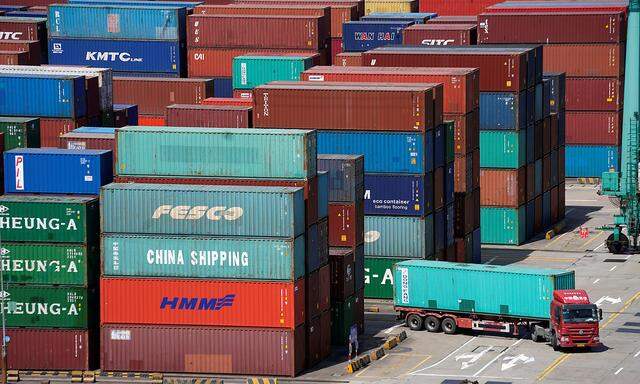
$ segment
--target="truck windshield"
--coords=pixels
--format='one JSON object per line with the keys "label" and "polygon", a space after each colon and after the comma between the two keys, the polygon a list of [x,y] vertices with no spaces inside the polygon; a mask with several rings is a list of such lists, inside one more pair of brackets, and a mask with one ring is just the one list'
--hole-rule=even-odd
{"label": "truck windshield", "polygon": [[598,316],[597,309],[595,305],[569,305],[564,307],[563,308],[562,313],[564,322],[567,323],[598,322]]}

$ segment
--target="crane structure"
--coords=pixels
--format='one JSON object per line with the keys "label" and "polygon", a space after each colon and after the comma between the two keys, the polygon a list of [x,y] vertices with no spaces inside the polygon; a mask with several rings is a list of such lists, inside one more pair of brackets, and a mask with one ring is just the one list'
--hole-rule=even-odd
{"label": "crane structure", "polygon": [[[626,48],[623,117],[621,163],[619,171],[612,170],[602,173],[601,194],[619,198],[620,204],[620,212],[614,216],[614,226],[613,233],[608,237],[606,244],[610,252],[616,254],[639,251],[638,240],[640,233],[640,199],[638,165],[640,146],[639,138],[640,132],[639,126],[640,120],[640,0],[630,0],[627,26],[627,43]],[[622,232],[626,228],[626,235]]]}

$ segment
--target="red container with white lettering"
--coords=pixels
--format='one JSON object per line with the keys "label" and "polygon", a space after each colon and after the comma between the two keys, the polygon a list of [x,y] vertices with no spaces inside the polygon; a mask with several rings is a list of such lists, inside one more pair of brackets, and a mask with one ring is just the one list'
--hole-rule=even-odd
{"label": "red container with white lettering", "polygon": [[477,45],[477,28],[475,24],[428,24],[419,24],[413,25],[403,30],[403,45],[449,46]]}

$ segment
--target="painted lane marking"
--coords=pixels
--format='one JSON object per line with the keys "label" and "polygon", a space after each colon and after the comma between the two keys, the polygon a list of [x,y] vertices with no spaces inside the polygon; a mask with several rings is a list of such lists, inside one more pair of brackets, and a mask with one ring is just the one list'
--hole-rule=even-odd
{"label": "painted lane marking", "polygon": [[495,257],[494,257],[488,261],[483,264],[490,264],[497,258],[499,257],[497,256]]}
{"label": "painted lane marking", "polygon": [[618,266],[615,266],[611,267],[612,268],[608,271],[610,272],[614,271],[617,267]]}
{"label": "painted lane marking", "polygon": [[509,369],[515,367],[518,363],[525,364],[531,363],[535,361],[535,359],[532,355],[531,357],[523,354],[519,354],[518,356],[508,356],[503,359],[503,362],[501,368],[501,372]]}
{"label": "painted lane marking", "polygon": [[618,369],[614,374],[614,375],[618,375],[624,368],[622,367]]}
{"label": "painted lane marking", "polygon": [[603,302],[608,302],[611,304],[616,304],[622,302],[622,300],[620,297],[616,298],[614,298],[607,296],[603,296],[595,302],[595,305],[599,307],[600,307]]}
{"label": "painted lane marking", "polygon": [[[419,373],[415,375],[421,376],[440,377],[452,378],[450,377],[463,378],[467,378],[469,377],[465,375],[449,374],[439,374]],[[494,376],[479,376],[476,378],[494,380],[498,379],[505,380],[528,380],[527,378],[519,377],[514,377]]]}
{"label": "painted lane marking", "polygon": [[469,359],[461,363],[461,370],[464,370],[474,365],[479,360],[487,353],[493,350],[494,346],[489,346],[484,349],[480,351],[475,353],[471,352],[456,356],[455,360],[457,361],[463,359]]}
{"label": "painted lane marking", "polygon": [[634,356],[634,358],[638,358],[636,357],[640,356],[640,351],[638,351]]}
{"label": "painted lane marking", "polygon": [[639,290],[636,294],[626,301],[623,307],[618,311],[611,315],[608,319],[600,328],[600,329],[604,329],[623,312],[634,302],[638,299],[640,298],[640,292]]}
{"label": "painted lane marking", "polygon": [[600,278],[596,279],[595,282],[594,280],[592,284],[597,284],[600,280]]}
{"label": "painted lane marking", "polygon": [[510,348],[515,346],[519,344],[524,341],[524,339],[520,339],[514,343],[510,346],[505,349],[504,351],[499,354],[493,359],[478,371],[472,376],[474,377],[478,377],[481,373],[498,359],[505,355]]}
{"label": "painted lane marking", "polygon": [[605,246],[606,243],[602,243],[602,244],[595,248],[592,252],[595,252],[600,248],[604,246]]}
{"label": "painted lane marking", "polygon": [[568,354],[564,354],[559,357],[550,365],[537,377],[537,381],[542,381],[561,364],[572,355]]}
{"label": "painted lane marking", "polygon": [[474,340],[477,339],[477,336],[474,336],[462,345],[453,351],[442,359],[435,363],[427,367],[417,371],[410,373],[412,375],[416,374],[419,372],[433,368],[439,365],[447,359],[456,353],[468,344]]}

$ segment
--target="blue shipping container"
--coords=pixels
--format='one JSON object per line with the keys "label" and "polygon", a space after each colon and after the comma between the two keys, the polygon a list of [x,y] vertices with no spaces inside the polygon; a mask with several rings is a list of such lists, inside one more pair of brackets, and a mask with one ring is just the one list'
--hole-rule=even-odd
{"label": "blue shipping container", "polygon": [[114,4],[108,6],[100,5],[69,4],[60,5],[53,4],[49,8],[49,27],[48,32],[50,37],[78,38],[160,40],[184,41],[186,37],[186,9],[181,7],[168,7],[159,5],[155,7],[122,6]]}
{"label": "blue shipping container", "polygon": [[115,134],[115,132],[116,128],[110,127],[98,127],[85,126],[74,129],[72,132],[77,133],[85,133],[106,134]]}
{"label": "blue shipping container", "polygon": [[222,78],[213,78],[213,89],[214,97],[219,98],[233,98],[233,83],[231,77],[226,77]]}
{"label": "blue shipping container", "polygon": [[603,172],[609,171],[610,169],[619,170],[620,158],[619,147],[615,146],[581,146],[567,145],[565,155],[565,167],[566,177],[601,177]]}
{"label": "blue shipping container", "polygon": [[407,27],[413,24],[413,22],[407,21],[380,21],[376,22],[362,21],[352,21],[343,23],[343,47],[345,52],[362,52],[386,45],[402,45],[402,31]]}
{"label": "blue shipping container", "polygon": [[445,251],[446,236],[445,209],[441,209],[434,212],[434,231],[435,243],[434,250],[436,254],[441,251]]}
{"label": "blue shipping container", "polygon": [[535,121],[539,121],[543,119],[543,87],[542,83],[540,83],[535,85]]}
{"label": "blue shipping container", "polygon": [[138,118],[139,114],[138,109],[138,105],[134,104],[133,105],[125,104],[114,104],[113,106],[114,112],[116,111],[127,110],[126,114],[128,118],[128,122],[127,120],[128,125],[138,125]]}
{"label": "blue shipping container", "polygon": [[26,10],[29,8],[27,6],[15,5],[6,5],[2,4],[1,6],[0,4],[0,11],[8,12],[21,11]]}
{"label": "blue shipping container", "polygon": [[435,128],[434,133],[434,168],[442,167],[445,165],[446,149],[446,137],[445,132],[444,125],[441,124]]}
{"label": "blue shipping container", "polygon": [[328,217],[329,190],[329,171],[317,171],[318,187],[318,220]]}
{"label": "blue shipping container", "polygon": [[448,248],[453,245],[455,241],[454,235],[455,219],[456,219],[455,214],[455,208],[454,204],[450,204],[445,207],[445,223],[446,227],[445,236],[445,243]]}
{"label": "blue shipping container", "polygon": [[191,10],[197,6],[206,3],[203,1],[160,1],[138,0],[68,0],[67,2],[70,4],[101,5],[133,6],[140,7],[185,7],[187,10]]}
{"label": "blue shipping container", "polygon": [[306,239],[305,246],[305,255],[303,259],[306,271],[306,275],[316,270],[320,267],[319,246],[319,234],[318,229],[319,225],[315,223],[306,229],[305,236],[298,236]]}
{"label": "blue shipping container", "polygon": [[526,129],[527,123],[527,106],[526,91],[518,93],[502,92],[480,92],[480,129],[485,130],[511,130]]}
{"label": "blue shipping container", "polygon": [[472,238],[473,247],[472,254],[472,262],[475,263],[481,263],[481,230],[482,229],[478,228],[473,231]]}
{"label": "blue shipping container", "polygon": [[437,13],[394,13],[388,13],[374,12],[370,14],[362,17],[361,16],[360,20],[369,22],[374,21],[407,21],[412,22],[416,24],[424,24],[428,20],[437,17]]}
{"label": "blue shipping container", "polygon": [[533,125],[529,125],[527,128],[526,139],[526,152],[527,164],[534,163],[535,161],[535,130]]}
{"label": "blue shipping container", "polygon": [[397,173],[424,174],[433,170],[434,157],[433,153],[434,145],[433,131],[429,131],[424,134],[393,132],[333,131],[318,131],[318,154],[361,154],[365,156],[365,173]]}
{"label": "blue shipping container", "polygon": [[144,72],[169,73],[178,76],[185,71],[185,56],[182,43],[170,41],[138,41],[116,40],[83,39],[49,38],[49,64],[107,67],[120,72]]}
{"label": "blue shipping container", "polygon": [[9,116],[30,116],[64,118],[74,118],[86,116],[85,76],[43,75],[0,74],[0,115]]}
{"label": "blue shipping container", "polygon": [[365,215],[391,215],[414,216],[423,216],[431,212],[434,204],[433,187],[433,173],[431,172],[424,175],[403,175],[381,174],[365,174],[364,178],[365,188],[364,198],[365,210]]}
{"label": "blue shipping container", "polygon": [[446,164],[444,177],[445,185],[445,204],[453,204],[455,197],[455,185],[454,162]]}
{"label": "blue shipping container", "polygon": [[112,152],[107,150],[72,150],[52,148],[19,148],[4,152],[5,192],[10,193],[45,193],[86,194],[95,195],[99,194],[101,186],[112,182],[113,176]]}
{"label": "blue shipping container", "polygon": [[433,215],[429,215],[423,218],[413,217],[389,216],[365,216],[365,255],[370,256],[401,257],[414,258],[432,258],[434,253],[434,220]]}

